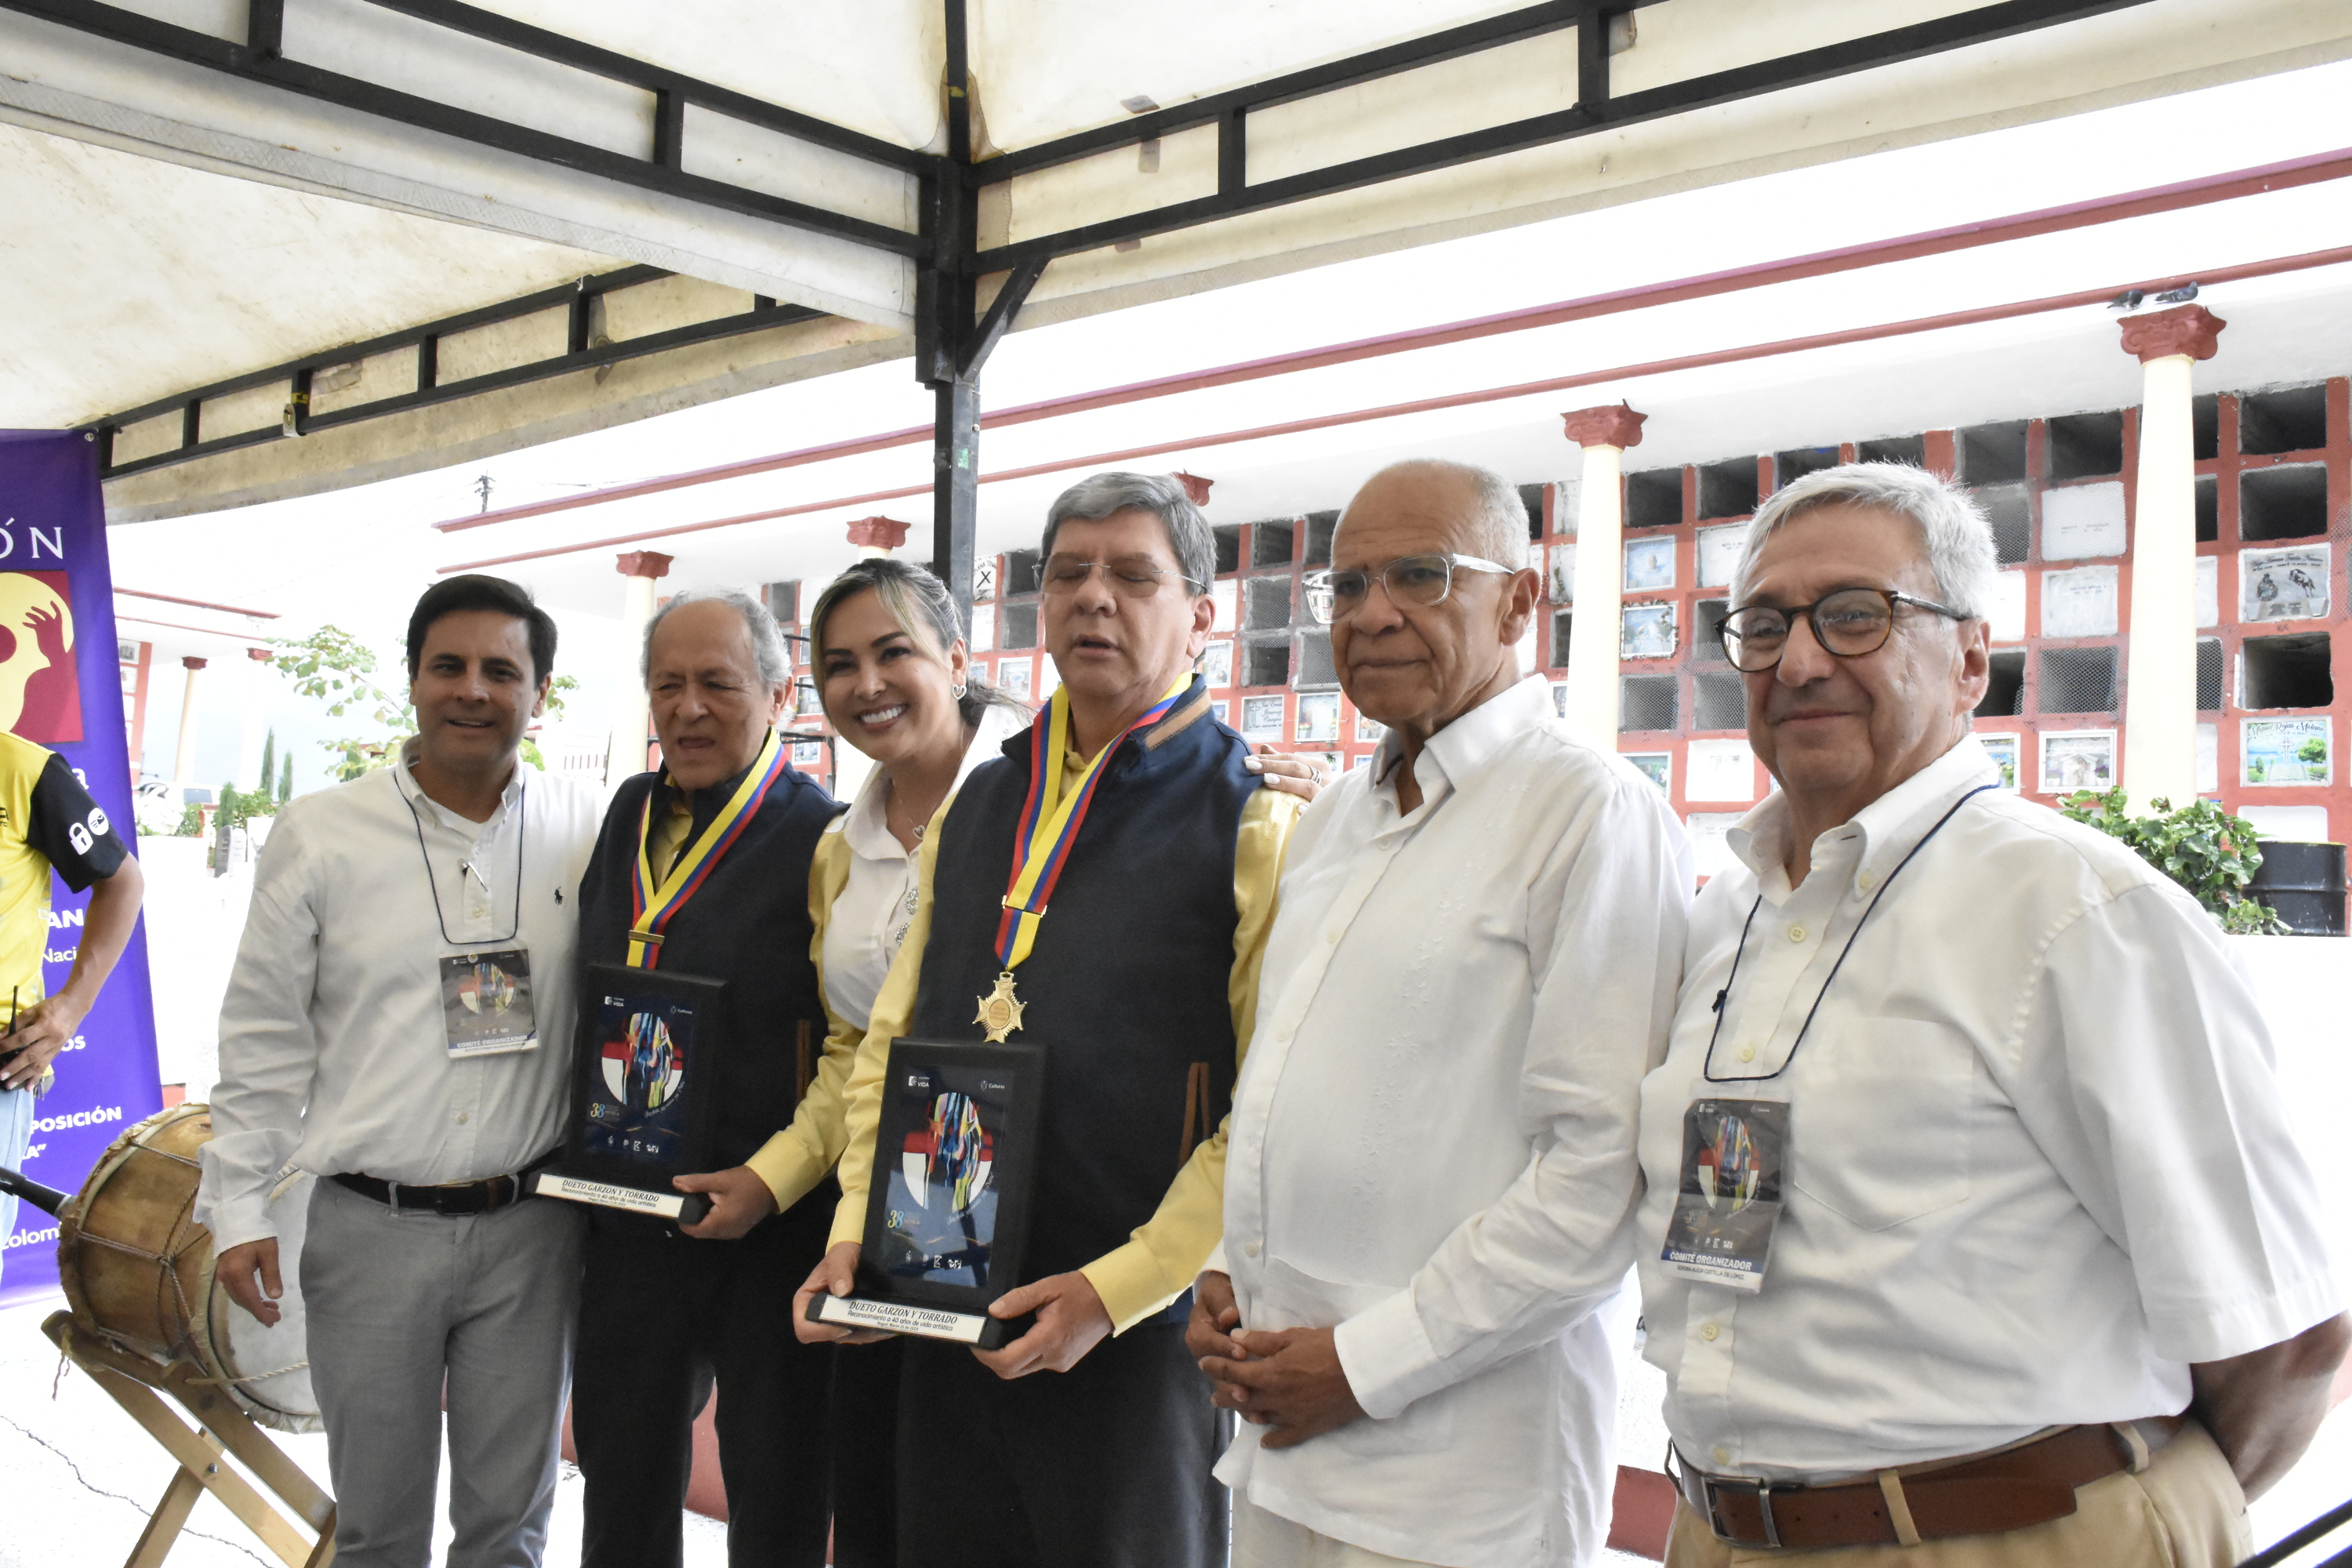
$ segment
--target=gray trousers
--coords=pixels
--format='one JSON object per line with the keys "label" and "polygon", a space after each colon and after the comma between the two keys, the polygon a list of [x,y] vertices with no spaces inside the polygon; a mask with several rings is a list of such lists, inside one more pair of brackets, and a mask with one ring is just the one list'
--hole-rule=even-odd
{"label": "gray trousers", "polygon": [[331,1475],[338,1507],[338,1568],[425,1568],[430,1559],[445,1396],[451,1465],[449,1568],[536,1568],[542,1555],[556,1483],[558,1442],[566,1394],[586,1216],[577,1205],[536,1198],[484,1215],[455,1217],[401,1213],[321,1178],[314,1187],[300,1267],[311,1377],[328,1435]]}

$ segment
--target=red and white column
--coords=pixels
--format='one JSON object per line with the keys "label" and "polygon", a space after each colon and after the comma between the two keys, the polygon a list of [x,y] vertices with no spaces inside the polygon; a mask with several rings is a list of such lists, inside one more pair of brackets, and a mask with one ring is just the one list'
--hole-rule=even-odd
{"label": "red and white column", "polygon": [[1565,435],[1582,447],[1584,459],[1577,525],[1575,597],[1567,661],[1565,718],[1612,750],[1618,734],[1622,567],[1622,452],[1639,443],[1646,416],[1622,404],[1563,414]]}
{"label": "red and white column", "polygon": [[2212,357],[2225,322],[2196,305],[2121,320],[2121,347],[2142,361],[2145,394],[2139,419],[2130,611],[2126,651],[2122,782],[2136,809],[2145,812],[2160,797],[2178,808],[2198,798],[2196,752],[2195,492],[2191,374],[2194,363]]}
{"label": "red and white column", "polygon": [[656,584],[669,573],[673,556],[644,550],[617,555],[616,571],[625,579],[619,643],[625,664],[615,688],[605,782],[609,787],[646,770],[650,710],[641,663],[646,631],[656,608]]}

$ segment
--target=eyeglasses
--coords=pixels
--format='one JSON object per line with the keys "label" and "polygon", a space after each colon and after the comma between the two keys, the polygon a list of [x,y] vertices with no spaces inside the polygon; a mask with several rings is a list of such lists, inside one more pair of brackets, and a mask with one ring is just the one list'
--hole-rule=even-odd
{"label": "eyeglasses", "polygon": [[1429,607],[1444,602],[1451,592],[1454,571],[1464,570],[1513,575],[1516,569],[1484,559],[1459,553],[1433,553],[1396,558],[1376,571],[1351,569],[1318,571],[1307,574],[1303,581],[1309,611],[1318,623],[1328,625],[1352,616],[1363,606],[1373,581],[1378,580],[1391,601],[1401,607]]}
{"label": "eyeglasses", "polygon": [[1099,562],[1058,552],[1047,558],[1039,570],[1043,593],[1062,596],[1076,593],[1099,567],[1111,589],[1124,597],[1140,599],[1155,595],[1163,581],[1172,578],[1200,592],[1206,592],[1188,579],[1160,565],[1149,556],[1127,556],[1106,562]]}
{"label": "eyeglasses", "polygon": [[1783,657],[1793,621],[1801,616],[1806,619],[1819,646],[1835,657],[1854,658],[1875,652],[1890,640],[1897,605],[1907,605],[1958,620],[1973,618],[1963,612],[1915,596],[1876,588],[1855,587],[1838,590],[1810,605],[1791,607],[1749,606],[1731,613],[1716,623],[1731,664],[1742,672],[1759,673],[1775,668]]}

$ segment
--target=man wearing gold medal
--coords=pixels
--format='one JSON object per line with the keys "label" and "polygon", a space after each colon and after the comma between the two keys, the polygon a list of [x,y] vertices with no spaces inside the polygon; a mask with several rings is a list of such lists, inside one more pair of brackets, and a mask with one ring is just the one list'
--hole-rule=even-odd
{"label": "man wearing gold medal", "polygon": [[838,806],[820,786],[792,769],[775,725],[789,710],[792,668],[772,616],[741,593],[687,592],[669,601],[648,626],[644,668],[665,767],[620,785],[581,888],[581,963],[622,963],[725,983],[707,1038],[724,1046],[690,1060],[676,1094],[709,1097],[718,1170],[675,1178],[679,1190],[708,1194],[712,1210],[692,1226],[598,1207],[592,1213],[574,1373],[573,1436],[584,1479],[583,1568],[630,1568],[678,1562],[692,1422],[717,1384],[720,1462],[730,1505],[730,1559],[737,1563],[812,1568],[825,1562],[829,1352],[779,1332],[774,1315],[824,1247],[832,1203],[772,1189],[746,1163],[793,1119],[827,1026],[811,947],[807,891],[812,854]]}
{"label": "man wearing gold medal", "polygon": [[1034,725],[970,776],[923,839],[919,910],[879,997],[846,1094],[848,1131],[833,1247],[793,1304],[794,1331],[811,1342],[854,1337],[804,1317],[814,1291],[848,1292],[864,1225],[887,1048],[893,1037],[1035,1041],[1047,1047],[1044,1120],[1024,1279],[991,1308],[1000,1319],[1035,1314],[1035,1325],[995,1352],[908,1339],[901,1406],[926,1417],[901,1425],[899,1454],[902,1563],[952,1531],[959,1562],[975,1564],[1187,1565],[1223,1561],[1225,1501],[1212,1475],[1222,1426],[1183,1345],[1184,1295],[1220,1231],[1224,1107],[1255,1009],[1258,968],[1297,796],[1262,788],[1244,742],[1210,715],[1207,687],[1191,672],[1212,626],[1213,542],[1204,519],[1171,479],[1110,472],[1081,481],[1053,504],[1041,546],[1044,632],[1064,682]]}

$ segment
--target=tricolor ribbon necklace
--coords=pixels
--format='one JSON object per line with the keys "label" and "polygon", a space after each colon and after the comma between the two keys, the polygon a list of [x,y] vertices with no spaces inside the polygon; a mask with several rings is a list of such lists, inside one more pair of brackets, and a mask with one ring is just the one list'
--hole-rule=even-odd
{"label": "tricolor ribbon necklace", "polygon": [[1016,830],[1013,860],[994,949],[1001,969],[994,991],[981,997],[975,1022],[986,1026],[989,1041],[1003,1041],[1021,1026],[1024,1004],[1014,995],[1014,971],[1030,954],[1052,896],[1088,810],[1096,790],[1127,738],[1160,721],[1192,689],[1189,670],[1155,703],[1087,762],[1066,794],[1063,785],[1071,721],[1067,687],[1057,687],[1042,719],[1031,728],[1031,783]]}
{"label": "tricolor ribbon necklace", "polygon": [[633,967],[656,968],[666,925],[699,889],[704,880],[758,812],[767,792],[788,767],[787,754],[778,733],[772,728],[758,755],[729,801],[677,858],[666,875],[656,878],[651,864],[652,815],[656,791],[649,791],[641,815],[638,849],[632,885],[632,910],[625,963]]}

